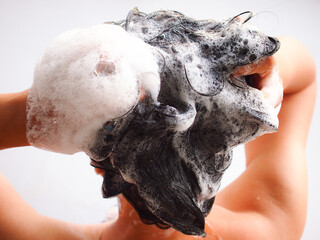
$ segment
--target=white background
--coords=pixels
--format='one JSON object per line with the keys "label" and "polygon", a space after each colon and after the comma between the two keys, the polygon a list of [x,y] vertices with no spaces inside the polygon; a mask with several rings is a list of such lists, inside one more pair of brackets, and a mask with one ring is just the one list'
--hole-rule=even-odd
{"label": "white background", "polygon": [[[75,1],[61,0],[50,1],[38,0],[0,0],[0,93],[14,92],[26,89],[31,86],[34,65],[47,43],[60,33],[73,28],[87,27],[107,21],[124,19],[129,11],[134,7],[138,7],[142,11],[147,13],[161,9],[168,9],[177,10],[189,16],[199,19],[219,19],[233,16],[246,10],[250,10],[256,13],[262,12],[255,20],[259,28],[274,36],[287,35],[295,37],[307,46],[313,54],[319,70],[320,58],[320,0],[314,0],[295,1],[267,0],[263,1],[237,0],[233,1],[223,0],[203,0],[187,1],[163,0],[153,1],[143,0],[137,1],[111,0],[79,0]],[[116,206],[116,199],[102,199],[100,190],[102,181],[101,177],[95,175],[93,168],[89,166],[89,160],[86,155],[81,153],[70,156],[52,153],[29,147],[4,150],[0,152],[0,172],[5,175],[26,201],[42,214],[64,220],[80,223],[95,223],[103,221],[107,212],[112,206]],[[303,239],[320,239],[319,219],[320,215],[320,179],[319,144],[320,128],[319,121],[320,115],[318,98],[307,149],[307,154],[309,174],[309,204],[308,217]],[[239,175],[244,168],[243,147],[235,150],[233,163],[223,179],[223,187],[229,183]]]}

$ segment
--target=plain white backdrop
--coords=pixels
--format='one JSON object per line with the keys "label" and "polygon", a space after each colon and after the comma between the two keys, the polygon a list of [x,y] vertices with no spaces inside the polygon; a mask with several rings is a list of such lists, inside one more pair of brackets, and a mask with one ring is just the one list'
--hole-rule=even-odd
{"label": "plain white backdrop", "polygon": [[[247,0],[198,0],[194,1],[178,0],[163,0],[159,1],[137,0],[120,0],[116,1],[104,0],[57,0],[53,1],[35,0],[0,0],[0,93],[5,93],[25,90],[31,86],[34,65],[48,42],[61,32],[78,27],[87,27],[108,21],[125,19],[128,11],[135,7],[146,13],[162,9],[170,9],[179,11],[189,16],[199,19],[219,19],[233,16],[247,10],[259,13],[252,24],[256,23],[260,29],[273,36],[288,35],[295,37],[307,46],[313,54],[319,70],[320,58],[320,0],[306,0],[302,1],[294,0],[267,0],[263,1]],[[64,220],[79,223],[97,223],[103,221],[108,211],[117,204],[116,199],[102,199],[101,191],[102,178],[96,175],[85,154],[79,153],[71,156],[48,152],[30,147],[25,147],[0,151],[0,172],[6,176],[14,187],[30,205],[42,214]],[[320,111],[318,98],[307,149],[307,155],[309,174],[309,207],[306,227],[302,240],[320,239],[319,219],[320,215],[320,168],[319,155],[320,145],[318,139],[320,135]],[[243,172],[245,164],[243,147],[235,149],[233,162],[223,178],[223,188]]]}

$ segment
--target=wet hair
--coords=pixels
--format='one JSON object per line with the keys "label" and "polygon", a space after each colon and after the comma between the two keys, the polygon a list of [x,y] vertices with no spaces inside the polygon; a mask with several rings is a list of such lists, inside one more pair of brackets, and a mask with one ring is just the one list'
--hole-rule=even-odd
{"label": "wet hair", "polygon": [[91,163],[94,167],[104,169],[105,173],[102,189],[104,197],[109,198],[122,193],[138,213],[144,224],[154,224],[161,228],[172,227],[185,234],[204,236],[205,217],[209,214],[223,174],[230,164],[232,157],[232,149],[237,145],[251,140],[267,132],[275,131],[278,127],[256,89],[251,88],[248,79],[244,77],[235,78],[232,73],[236,67],[246,65],[272,55],[280,48],[278,41],[244,25],[253,15],[246,11],[242,20],[238,18],[241,14],[225,21],[203,20],[195,20],[175,11],[159,11],[148,14],[132,9],[125,20],[113,23],[122,27],[128,32],[137,36],[153,47],[158,58],[159,72],[161,79],[161,86],[157,101],[151,98],[149,94],[124,116],[105,123],[98,133],[96,143],[91,149]]}

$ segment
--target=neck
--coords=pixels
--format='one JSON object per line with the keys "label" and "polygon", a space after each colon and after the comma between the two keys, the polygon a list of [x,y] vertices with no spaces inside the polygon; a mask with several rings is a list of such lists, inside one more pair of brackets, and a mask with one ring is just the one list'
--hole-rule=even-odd
{"label": "neck", "polygon": [[[143,223],[140,219],[136,211],[126,199],[121,195],[118,196],[119,213],[119,217],[109,228],[109,234],[110,239],[120,239],[118,240],[134,239],[145,240],[143,239],[154,240],[176,240],[174,239],[185,240],[200,239],[203,237],[185,235],[179,232],[172,228],[166,229],[161,229],[154,225],[148,225]],[[204,239],[213,240],[220,239],[217,235],[213,233],[212,229],[206,223],[206,227],[207,237]]]}

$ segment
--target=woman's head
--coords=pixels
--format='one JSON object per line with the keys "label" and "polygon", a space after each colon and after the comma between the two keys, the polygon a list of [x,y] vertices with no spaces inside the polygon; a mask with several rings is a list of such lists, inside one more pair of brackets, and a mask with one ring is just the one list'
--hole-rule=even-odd
{"label": "woman's head", "polygon": [[90,150],[92,165],[105,170],[103,189],[104,197],[111,197],[122,193],[135,208],[143,222],[147,224],[155,224],[161,228],[172,227],[186,234],[204,235],[204,218],[210,211],[223,174],[231,161],[233,148],[237,145],[251,140],[267,132],[271,132],[277,129],[278,121],[272,107],[265,101],[261,92],[247,84],[248,80],[244,77],[234,77],[233,73],[237,67],[255,62],[274,54],[279,48],[278,41],[242,24],[248,19],[241,21],[237,17],[220,22],[209,20],[197,21],[173,11],[159,11],[147,15],[135,9],[128,14],[127,20],[116,23],[130,33],[141,38],[153,48],[158,61],[161,84],[159,93],[156,99],[146,90],[145,95],[132,110],[122,117],[107,122],[99,132],[94,145]]}

